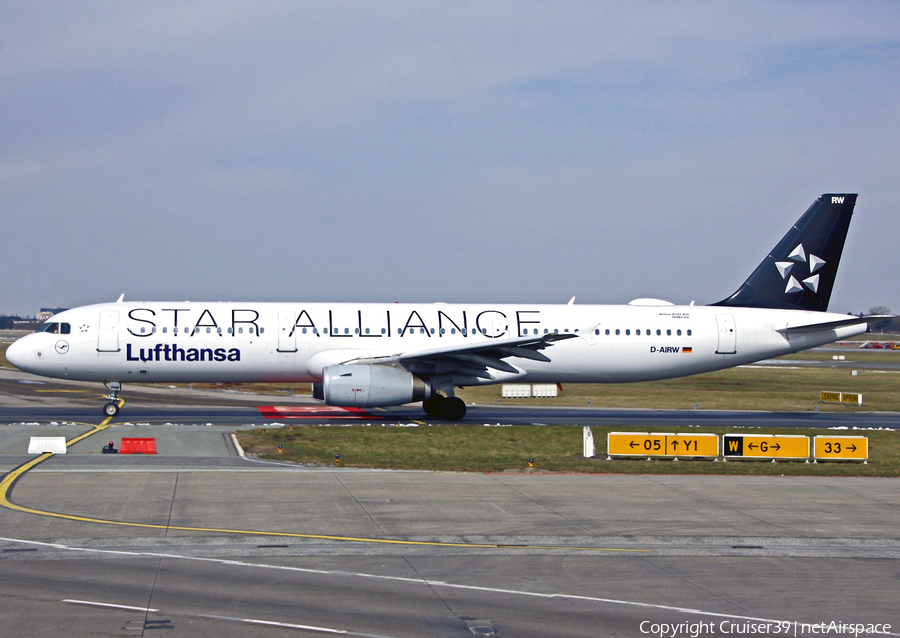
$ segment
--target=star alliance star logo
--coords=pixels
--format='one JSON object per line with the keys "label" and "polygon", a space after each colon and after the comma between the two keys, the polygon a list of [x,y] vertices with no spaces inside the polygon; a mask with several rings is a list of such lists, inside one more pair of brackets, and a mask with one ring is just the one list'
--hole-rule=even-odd
{"label": "star alliance star logo", "polygon": [[[827,262],[816,255],[809,254],[808,258],[801,242],[787,257],[788,261],[776,261],[775,265],[783,279],[787,281],[785,290],[786,294],[802,292],[804,286],[816,294],[819,283],[819,274],[814,274]],[[800,281],[791,274],[792,268],[804,263],[808,264],[809,276],[802,280],[802,286]]]}
{"label": "star alliance star logo", "polygon": [[89,329],[89,325],[85,324],[84,324],[80,326],[80,331],[83,333],[87,332]]}

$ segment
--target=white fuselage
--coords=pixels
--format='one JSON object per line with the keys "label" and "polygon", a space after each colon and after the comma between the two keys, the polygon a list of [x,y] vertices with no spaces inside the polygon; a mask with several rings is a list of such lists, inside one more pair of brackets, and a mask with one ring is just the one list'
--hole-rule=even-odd
{"label": "white fuselage", "polygon": [[62,312],[50,320],[59,328],[27,335],[9,347],[8,358],[19,368],[44,376],[92,381],[153,382],[320,382],[325,367],[364,357],[385,356],[555,332],[577,333],[579,337],[557,342],[542,350],[550,362],[514,357],[504,359],[518,372],[491,370],[491,378],[475,381],[483,384],[513,381],[603,383],[644,381],[703,373],[806,349],[865,332],[865,323],[790,336],[785,328],[847,319],[847,315],[807,311],[711,306],[679,306],[645,301],[638,305],[549,305],[389,304],[124,302],[87,306]]}

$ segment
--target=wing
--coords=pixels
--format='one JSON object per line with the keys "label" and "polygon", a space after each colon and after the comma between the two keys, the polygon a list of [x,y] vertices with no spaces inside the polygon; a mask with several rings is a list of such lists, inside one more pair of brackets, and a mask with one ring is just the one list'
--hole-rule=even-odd
{"label": "wing", "polygon": [[579,334],[568,333],[564,334],[550,333],[544,335],[495,340],[484,342],[408,352],[376,357],[362,357],[345,363],[376,365],[400,365],[413,374],[430,376],[447,375],[467,375],[485,379],[493,379],[490,369],[517,374],[519,370],[503,360],[509,357],[515,357],[548,363],[551,359],[541,351],[557,342],[577,337]]}

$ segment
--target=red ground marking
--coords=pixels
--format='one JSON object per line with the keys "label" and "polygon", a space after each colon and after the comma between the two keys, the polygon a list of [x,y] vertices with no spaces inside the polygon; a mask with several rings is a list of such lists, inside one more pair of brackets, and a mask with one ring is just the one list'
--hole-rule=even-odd
{"label": "red ground marking", "polygon": [[363,419],[380,419],[384,417],[374,415],[361,408],[329,406],[257,406],[262,415],[268,419]]}
{"label": "red ground marking", "polygon": [[157,454],[155,438],[131,438],[123,437],[121,440],[119,454]]}

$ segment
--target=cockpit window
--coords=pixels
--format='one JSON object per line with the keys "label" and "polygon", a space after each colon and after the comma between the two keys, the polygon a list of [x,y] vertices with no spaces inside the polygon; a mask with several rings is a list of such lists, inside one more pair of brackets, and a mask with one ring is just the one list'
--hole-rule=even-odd
{"label": "cockpit window", "polygon": [[47,332],[53,334],[71,334],[71,327],[69,323],[48,322],[41,325],[35,332]]}

